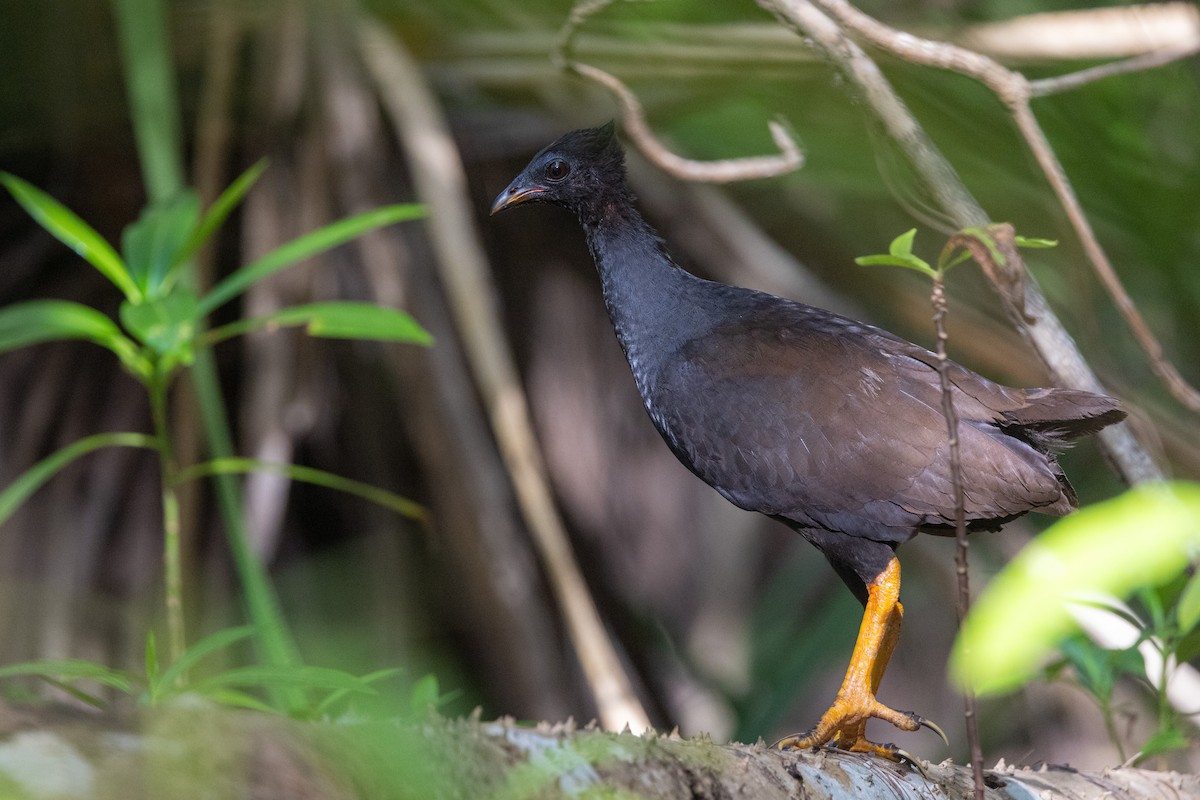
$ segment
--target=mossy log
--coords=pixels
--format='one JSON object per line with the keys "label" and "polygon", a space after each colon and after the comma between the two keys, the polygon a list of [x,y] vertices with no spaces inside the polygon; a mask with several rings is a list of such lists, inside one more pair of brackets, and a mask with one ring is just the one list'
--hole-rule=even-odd
{"label": "mossy log", "polygon": [[[252,797],[256,800],[386,800],[417,797],[423,800],[597,798],[611,800],[745,797],[757,800],[841,800],[845,798],[971,798],[972,782],[968,768],[948,763],[912,766],[836,751],[780,752],[762,744],[717,744],[706,738],[685,739],[669,735],[612,734],[572,725],[521,726],[511,721],[447,720],[439,717],[383,722],[305,722],[187,702],[124,721],[36,709],[6,709],[0,727],[0,797],[6,799],[113,800]],[[1196,776],[1129,768],[1084,773],[1060,766],[1029,769],[998,766],[987,771],[987,796],[993,800],[1120,798],[1200,798],[1200,780]]]}

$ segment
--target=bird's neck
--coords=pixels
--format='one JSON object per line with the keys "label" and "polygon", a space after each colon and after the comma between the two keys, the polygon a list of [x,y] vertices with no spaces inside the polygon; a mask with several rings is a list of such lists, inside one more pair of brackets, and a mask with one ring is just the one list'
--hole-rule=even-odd
{"label": "bird's neck", "polygon": [[706,282],[679,268],[665,251],[662,241],[635,209],[627,197],[616,197],[600,204],[579,215],[599,274],[606,306],[639,388],[645,394],[661,363],[691,338],[703,332],[711,323],[711,315],[703,313]]}

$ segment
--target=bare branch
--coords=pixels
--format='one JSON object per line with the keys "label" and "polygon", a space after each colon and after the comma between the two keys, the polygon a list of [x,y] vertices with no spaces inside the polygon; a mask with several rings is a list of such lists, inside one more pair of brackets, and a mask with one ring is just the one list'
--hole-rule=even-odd
{"label": "bare branch", "polygon": [[778,121],[769,122],[768,127],[780,153],[776,155],[747,157],[704,162],[685,158],[671,151],[655,137],[646,120],[642,105],[633,92],[615,76],[594,66],[575,61],[570,54],[575,35],[587,19],[617,0],[581,0],[573,8],[561,31],[555,61],[561,66],[606,88],[616,96],[622,108],[622,127],[645,156],[660,169],[682,180],[710,183],[725,183],[779,176],[800,168],[804,161],[803,153],[785,125]]}
{"label": "bare branch", "polygon": [[1200,39],[1185,47],[1161,50],[1144,54],[1056,77],[1030,81],[1031,96],[1040,97],[1072,90],[1091,82],[1122,74],[1156,68],[1200,53]]}
{"label": "bare branch", "polygon": [[662,170],[682,180],[710,183],[724,183],[779,176],[795,170],[802,166],[804,158],[799,146],[791,137],[786,127],[779,121],[768,122],[768,128],[781,152],[777,155],[755,156],[712,161],[699,161],[685,158],[672,152],[655,137],[647,122],[640,101],[619,79],[609,73],[587,64],[568,62],[568,68],[580,75],[600,84],[611,91],[621,103],[623,129],[647,158]]}
{"label": "bare branch", "polygon": [[[813,0],[817,5],[835,18],[839,23],[876,46],[911,62],[953,71],[976,79],[992,90],[1009,109],[1019,130],[1059,200],[1092,266],[1147,357],[1151,367],[1179,402],[1192,411],[1200,412],[1200,392],[1188,383],[1164,354],[1162,346],[1126,290],[1095,234],[1061,164],[1032,113],[1029,102],[1034,90],[1029,80],[988,57],[951,44],[927,40],[886,26],[851,6],[847,0]],[[1166,62],[1160,60],[1145,63],[1144,68]]]}

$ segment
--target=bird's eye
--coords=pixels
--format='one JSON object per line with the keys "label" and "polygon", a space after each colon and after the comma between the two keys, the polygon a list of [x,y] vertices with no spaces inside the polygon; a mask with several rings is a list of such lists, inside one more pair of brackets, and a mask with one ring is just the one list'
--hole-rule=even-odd
{"label": "bird's eye", "polygon": [[569,165],[561,159],[557,159],[550,162],[545,169],[546,178],[551,181],[560,181],[566,178],[570,171]]}

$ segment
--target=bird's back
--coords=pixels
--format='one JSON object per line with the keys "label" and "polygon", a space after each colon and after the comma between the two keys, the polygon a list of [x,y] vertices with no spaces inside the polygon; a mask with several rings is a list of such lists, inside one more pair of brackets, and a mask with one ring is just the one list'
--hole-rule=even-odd
{"label": "bird's back", "polygon": [[[643,387],[643,399],[657,428],[683,463],[738,506],[785,519],[801,527],[818,527],[882,541],[903,542],[921,529],[952,525],[954,509],[948,462],[948,441],[934,354],[883,331],[813,307],[750,291],[712,284],[714,327],[680,346]],[[1063,515],[1075,505],[1074,492],[1055,460],[1050,446],[1102,427],[1124,415],[1111,398],[1078,391],[1048,389],[1026,390],[1003,387],[951,362],[950,367],[959,432],[967,517],[975,528],[991,527],[1030,510]]]}

